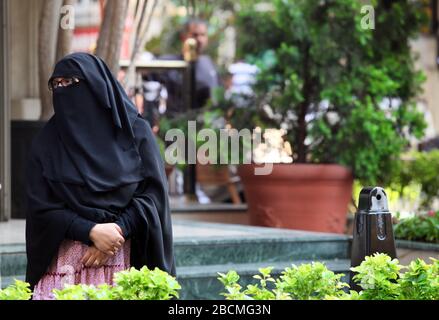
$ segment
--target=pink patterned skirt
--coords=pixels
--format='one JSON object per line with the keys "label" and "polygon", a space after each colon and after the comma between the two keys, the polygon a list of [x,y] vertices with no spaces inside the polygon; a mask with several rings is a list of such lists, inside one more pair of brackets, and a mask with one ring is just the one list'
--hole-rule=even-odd
{"label": "pink patterned skirt", "polygon": [[97,285],[105,283],[112,285],[114,273],[130,268],[130,242],[128,239],[124,244],[123,249],[118,251],[115,256],[111,257],[102,267],[87,267],[81,264],[81,260],[88,248],[88,246],[78,241],[64,240],[59,248],[58,255],[55,257],[47,271],[40,280],[35,287],[32,300],[54,300],[53,289],[62,289],[65,284],[76,284]]}

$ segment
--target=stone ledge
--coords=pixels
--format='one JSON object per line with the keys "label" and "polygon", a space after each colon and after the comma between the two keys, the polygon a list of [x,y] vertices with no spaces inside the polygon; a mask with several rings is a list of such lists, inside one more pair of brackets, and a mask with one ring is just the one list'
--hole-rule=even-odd
{"label": "stone ledge", "polygon": [[431,243],[415,241],[403,240],[396,240],[396,245],[398,248],[411,249],[417,250],[438,251],[439,253],[439,243]]}

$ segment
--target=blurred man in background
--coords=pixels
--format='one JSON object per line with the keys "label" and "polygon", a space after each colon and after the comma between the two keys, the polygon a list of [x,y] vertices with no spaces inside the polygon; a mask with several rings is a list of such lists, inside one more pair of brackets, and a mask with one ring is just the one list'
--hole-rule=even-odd
{"label": "blurred man in background", "polygon": [[[208,55],[204,54],[208,44],[208,25],[204,20],[196,19],[190,19],[184,25],[180,35],[181,45],[181,53],[172,55],[170,54],[161,56],[159,60],[184,60],[183,49],[183,45],[188,38],[193,38],[196,42],[196,50],[198,58],[195,63],[196,89],[195,103],[192,107],[196,109],[204,107],[211,96],[214,89],[220,85],[218,73],[212,60]],[[187,110],[184,104],[183,89],[183,72],[176,70],[169,71],[156,74],[151,74],[146,77],[146,80],[154,80],[163,84],[167,90],[166,115],[172,117]]]}

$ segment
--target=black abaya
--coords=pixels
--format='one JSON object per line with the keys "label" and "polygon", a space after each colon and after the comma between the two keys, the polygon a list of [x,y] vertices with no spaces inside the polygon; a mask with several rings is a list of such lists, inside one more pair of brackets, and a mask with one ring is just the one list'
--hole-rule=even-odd
{"label": "black abaya", "polygon": [[139,269],[145,265],[152,269],[156,267],[175,275],[171,221],[169,207],[166,176],[163,163],[155,138],[148,123],[139,115],[119,84],[99,57],[77,52],[64,58],[56,65],[53,77],[77,76],[81,82],[68,87],[56,89],[54,93],[54,115],[33,142],[27,171],[28,187],[28,206],[26,226],[26,244],[28,261],[26,279],[33,287],[46,271],[64,239],[78,240],[90,246],[89,233],[95,224],[113,222],[120,226],[126,239],[131,239],[131,265]]}

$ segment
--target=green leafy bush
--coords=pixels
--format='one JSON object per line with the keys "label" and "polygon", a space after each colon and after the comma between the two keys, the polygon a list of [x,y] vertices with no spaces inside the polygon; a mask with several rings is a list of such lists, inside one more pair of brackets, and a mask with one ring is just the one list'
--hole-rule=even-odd
{"label": "green leafy bush", "polygon": [[27,283],[19,280],[15,280],[15,283],[6,288],[2,290],[0,288],[0,300],[28,300],[31,298],[32,292],[29,287],[31,286]]}
{"label": "green leafy bush", "polygon": [[[385,254],[377,253],[366,258],[360,266],[351,269],[355,274],[353,280],[361,287],[361,291],[348,291],[349,285],[341,281],[343,274],[336,274],[329,270],[323,263],[315,262],[286,268],[276,280],[271,274],[273,267],[259,268],[260,274],[253,276],[259,283],[247,285],[244,289],[239,283],[240,277],[234,269],[225,274],[220,273],[218,278],[224,286],[226,292],[221,293],[227,300],[314,300],[318,299],[339,300],[439,300],[439,260],[431,258],[432,263],[428,264],[420,259],[413,260],[408,267],[400,266],[398,259],[392,259]],[[150,270],[145,267],[140,270],[133,268],[115,274],[115,286],[105,284],[97,286],[79,285],[66,285],[63,290],[53,290],[57,300],[167,300],[178,297],[178,292],[181,288],[175,278],[158,269]],[[29,300],[32,294],[28,283],[16,280],[14,284],[0,291],[0,300]]]}
{"label": "green leafy bush", "polygon": [[176,279],[165,272],[157,268],[150,270],[146,267],[141,268],[143,269],[138,270],[134,268],[116,273],[114,277],[115,286],[111,286],[104,284],[97,287],[85,285],[67,285],[63,290],[54,290],[56,300],[168,300],[174,297],[178,298],[178,292],[181,288]]}
{"label": "green leafy bush", "polygon": [[[150,270],[145,266],[139,270],[134,268],[116,273],[114,276],[114,287],[104,283],[98,286],[80,284],[76,285],[66,285],[62,290],[54,289],[53,292],[56,300],[169,300],[173,298],[178,298],[178,291],[181,287],[175,278],[163,271],[157,268]],[[0,290],[0,300],[28,300],[32,297],[32,292],[29,288],[29,284],[23,281],[15,280],[15,284],[10,286],[3,290]]]}
{"label": "green leafy bush", "polygon": [[[435,300],[439,299],[439,261],[430,257],[432,264],[428,264],[421,259],[417,259],[411,262],[408,267],[400,266],[398,259],[392,259],[388,256],[384,254],[376,254],[370,257],[366,257],[366,260],[358,267],[351,269],[358,273],[354,276],[354,280],[358,283],[362,289],[358,296],[360,299],[381,300],[404,300],[408,299],[413,300]],[[407,269],[404,273],[399,271]]]}
{"label": "green leafy bush", "polygon": [[137,270],[134,267],[129,270],[120,272],[115,274],[115,281],[116,285],[114,289],[114,294],[117,299],[124,300],[168,300],[174,297],[178,297],[178,291],[181,287],[174,277],[171,276],[167,273],[157,268],[150,270],[146,267],[141,268],[143,269]]}
{"label": "green leafy bush", "polygon": [[282,291],[289,294],[294,299],[302,300],[315,299],[322,299],[328,296],[340,296],[343,292],[343,288],[349,286],[340,280],[343,274],[336,274],[328,269],[323,263],[318,262],[314,262],[311,264],[306,264],[299,266],[294,265],[290,268],[285,269],[277,282],[277,287]]}
{"label": "green leafy bush", "polygon": [[[343,288],[349,285],[340,281],[343,274],[336,274],[328,269],[325,265],[319,262],[309,264],[304,264],[300,266],[293,266],[284,270],[280,278],[275,280],[271,275],[272,267],[264,268],[259,269],[260,275],[255,275],[254,278],[259,280],[259,284],[249,285],[243,290],[238,282],[239,276],[234,270],[230,271],[226,274],[219,273],[219,279],[226,288],[227,293],[221,293],[229,300],[274,300],[288,300],[292,299],[301,300],[311,300],[322,299],[327,296],[340,297],[344,295]],[[268,282],[273,284],[270,289]]]}
{"label": "green leafy bush", "polygon": [[374,256],[366,257],[360,266],[350,269],[357,273],[353,279],[362,289],[360,296],[362,299],[371,300],[388,300],[397,299],[399,295],[399,286],[396,281],[399,275],[399,272],[402,267],[397,259],[391,259],[388,255],[382,254],[375,254]]}
{"label": "green leafy bush", "polygon": [[[418,300],[439,300],[439,260],[432,259],[432,264],[428,264],[420,259],[414,260],[408,267],[400,266],[398,259],[391,259],[388,255],[377,253],[368,257],[357,267],[351,269],[355,274],[353,279],[362,289],[358,292],[349,289],[349,285],[341,281],[343,274],[335,274],[327,268],[324,264],[317,262],[309,264],[304,264],[298,267],[294,265],[290,268],[286,268],[277,280],[271,276],[272,267],[259,269],[261,274],[254,276],[261,283],[243,288],[238,282],[240,277],[233,269],[226,274],[219,273],[218,279],[224,284],[226,292],[221,293],[227,300],[260,300],[285,299],[308,300],[314,299],[339,300],[403,300],[407,299]],[[273,284],[268,287],[268,283]]]}
{"label": "green leafy bush", "polygon": [[272,267],[259,268],[260,275],[253,276],[253,278],[258,279],[260,283],[253,285],[248,285],[244,291],[238,282],[240,277],[233,269],[226,274],[218,273],[220,277],[218,279],[222,282],[228,292],[221,294],[229,300],[275,300],[273,299],[282,300],[292,299],[287,295],[276,289],[272,290],[268,288],[268,283],[274,283],[275,281],[271,276]]}
{"label": "green leafy bush", "polygon": [[433,264],[426,264],[422,259],[417,259],[411,262],[407,271],[403,273],[399,281],[400,287],[400,299],[421,300],[439,300],[439,260],[433,259]]}
{"label": "green leafy bush", "polygon": [[429,213],[425,214],[419,214],[412,217],[405,218],[400,220],[394,227],[394,233],[396,238],[406,240],[426,242],[439,243],[439,211],[437,212],[430,211]]}

